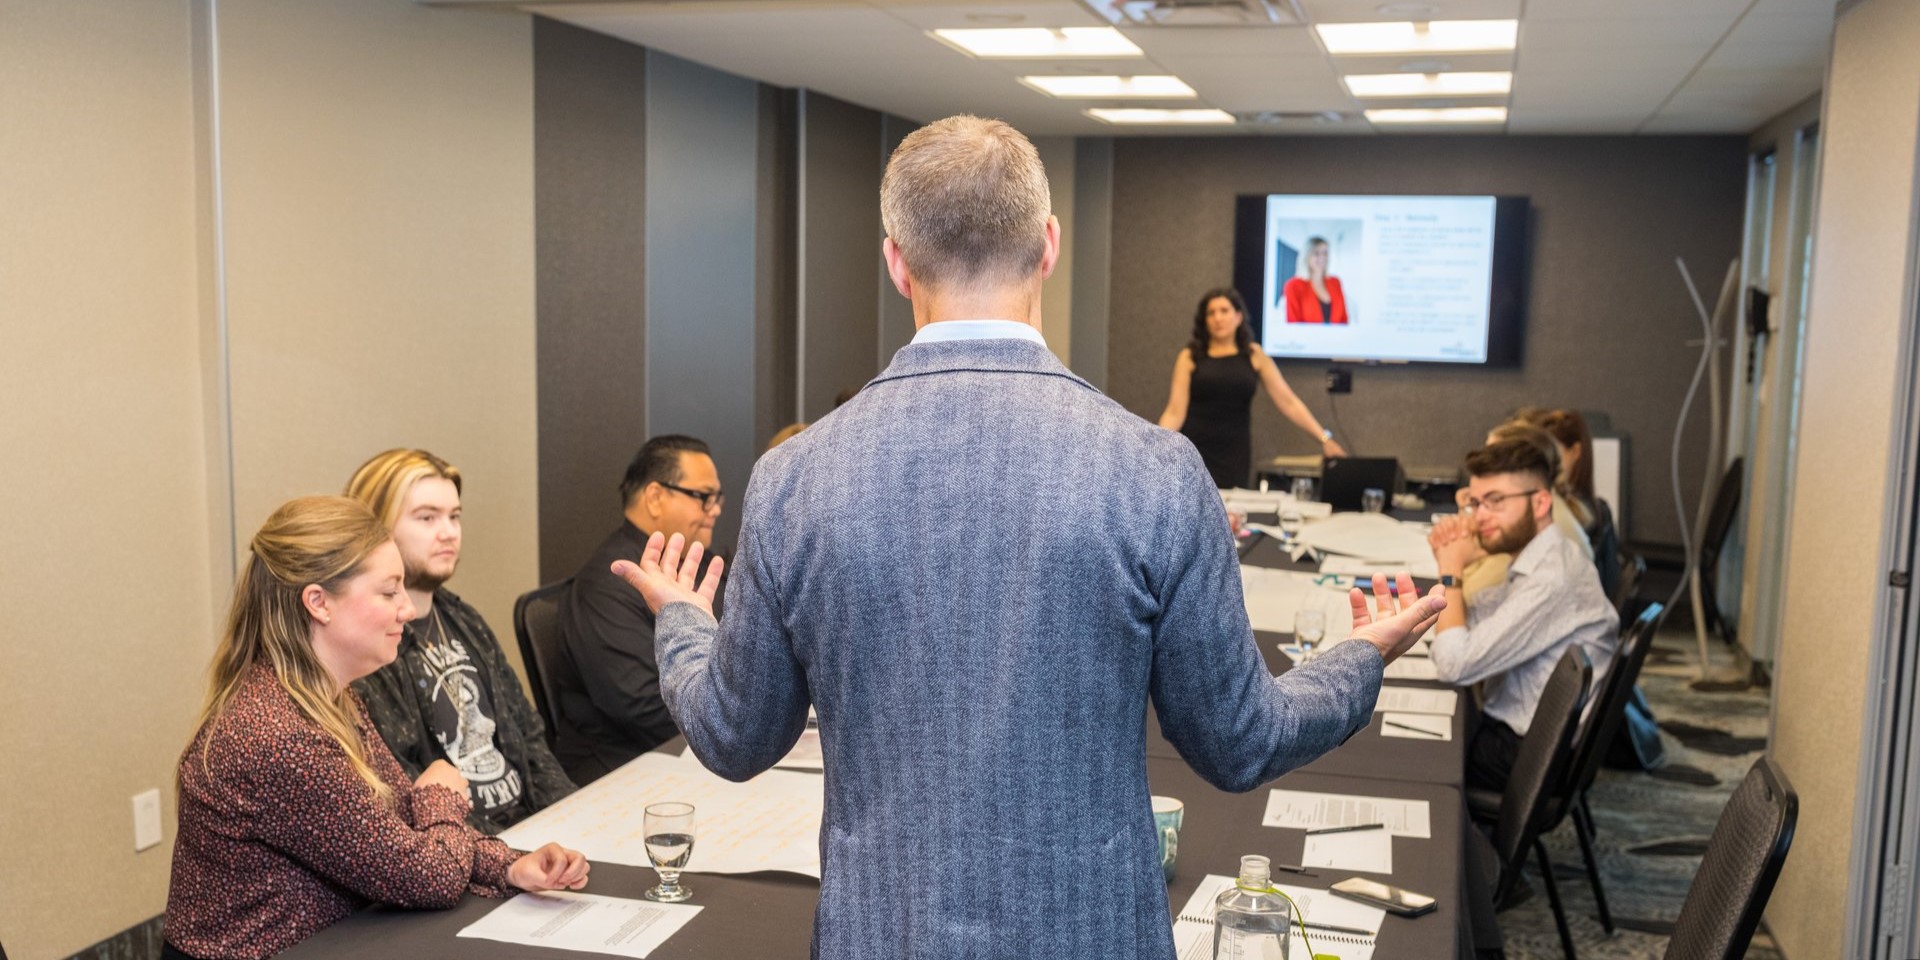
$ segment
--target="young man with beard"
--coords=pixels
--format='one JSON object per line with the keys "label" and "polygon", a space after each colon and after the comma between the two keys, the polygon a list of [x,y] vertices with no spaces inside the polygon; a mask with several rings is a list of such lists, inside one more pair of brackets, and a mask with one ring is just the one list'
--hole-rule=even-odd
{"label": "young man with beard", "polygon": [[456,766],[469,785],[472,826],[493,835],[573,792],[576,788],[548,747],[544,725],[526,697],[495,636],[478,611],[443,586],[457,570],[462,540],[461,473],[450,464],[425,450],[395,449],[379,454],[357,469],[344,494],[365,503],[391,530],[405,567],[405,587],[417,613],[407,625],[395,661],[354,684],[382,738],[412,778],[438,759]]}
{"label": "young man with beard", "polygon": [[[1553,524],[1553,466],[1544,451],[1523,439],[1494,442],[1468,455],[1465,465],[1471,478],[1462,514],[1435,525],[1429,540],[1449,599],[1431,643],[1431,658],[1440,681],[1463,686],[1486,680],[1484,717],[1467,750],[1468,785],[1503,790],[1549,675],[1569,647],[1581,648],[1592,665],[1596,686],[1610,664],[1619,619],[1581,547],[1559,532]],[[1501,583],[1478,592],[1470,607],[1459,584],[1468,564],[1497,552],[1514,557]]]}

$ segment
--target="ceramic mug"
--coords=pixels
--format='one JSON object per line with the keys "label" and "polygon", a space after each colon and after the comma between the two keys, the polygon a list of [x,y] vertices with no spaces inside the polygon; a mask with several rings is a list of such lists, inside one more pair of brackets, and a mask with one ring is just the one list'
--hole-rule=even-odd
{"label": "ceramic mug", "polygon": [[1178,849],[1178,836],[1184,816],[1184,803],[1172,797],[1152,796],[1151,801],[1164,877],[1170,883],[1174,875]]}

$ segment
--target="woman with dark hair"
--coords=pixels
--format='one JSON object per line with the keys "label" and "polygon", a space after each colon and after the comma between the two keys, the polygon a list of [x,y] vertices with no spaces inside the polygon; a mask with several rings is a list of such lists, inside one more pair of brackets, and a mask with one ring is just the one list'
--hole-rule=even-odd
{"label": "woman with dark hair", "polygon": [[1243,297],[1233,288],[1216,288],[1203,295],[1196,310],[1191,341],[1177,356],[1168,403],[1158,421],[1161,427],[1180,431],[1194,443],[1218,487],[1225,489],[1246,485],[1251,473],[1251,401],[1261,385],[1280,413],[1319,443],[1324,457],[1346,456],[1346,451],[1289,387],[1271,358],[1253,346]]}

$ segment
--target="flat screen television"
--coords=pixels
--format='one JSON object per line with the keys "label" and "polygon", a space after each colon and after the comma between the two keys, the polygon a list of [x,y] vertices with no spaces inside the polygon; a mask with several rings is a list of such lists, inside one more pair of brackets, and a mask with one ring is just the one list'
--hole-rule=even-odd
{"label": "flat screen television", "polygon": [[[1237,197],[1234,284],[1247,301],[1254,337],[1274,357],[1357,362],[1420,362],[1516,366],[1520,364],[1525,282],[1527,197],[1462,196],[1258,194]],[[1317,262],[1323,282],[1316,288],[1311,279]]]}

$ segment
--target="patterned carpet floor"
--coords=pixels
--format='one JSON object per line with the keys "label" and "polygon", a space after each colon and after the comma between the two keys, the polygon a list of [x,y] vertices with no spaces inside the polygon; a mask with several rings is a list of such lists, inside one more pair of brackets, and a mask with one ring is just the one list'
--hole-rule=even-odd
{"label": "patterned carpet floor", "polygon": [[[1763,750],[1768,729],[1769,691],[1765,688],[1709,693],[1689,688],[1696,675],[1696,642],[1690,628],[1667,628],[1657,637],[1639,682],[1661,726],[1667,761],[1659,775],[1603,768],[1589,796],[1597,828],[1596,853],[1607,898],[1618,929],[1610,938],[1601,928],[1571,822],[1565,823],[1545,838],[1580,960],[1637,960],[1662,957],[1666,944],[1665,931],[1677,914],[1699,863],[1699,856],[1728,796]],[[1518,960],[1557,960],[1563,956],[1544,889],[1531,860],[1528,877],[1535,890],[1534,898],[1500,915],[1508,957]],[[1764,930],[1756,936],[1747,956],[1755,960],[1780,960]],[[1729,670],[1735,662],[1730,649],[1712,641],[1712,667]]]}

